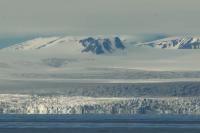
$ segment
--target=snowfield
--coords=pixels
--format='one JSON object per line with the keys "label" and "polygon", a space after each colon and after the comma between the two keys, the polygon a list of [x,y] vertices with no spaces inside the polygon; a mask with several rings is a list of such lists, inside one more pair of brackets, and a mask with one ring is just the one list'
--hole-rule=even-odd
{"label": "snowfield", "polygon": [[[83,37],[72,37],[54,37],[38,38],[4,48],[0,50],[0,79],[3,80],[64,80],[70,81],[71,80],[77,80],[89,82],[114,82],[112,83],[120,82],[152,82],[161,80],[161,82],[168,81],[199,81],[200,73],[200,63],[197,61],[200,54],[200,49],[174,50],[170,50],[170,48],[178,49],[182,46],[198,45],[199,41],[198,37],[180,37],[168,38],[147,43],[143,43],[137,44],[134,37],[126,36],[105,36]],[[167,45],[166,50],[150,48],[143,45],[159,46]]]}
{"label": "snowfield", "polygon": [[199,41],[199,37],[176,37],[153,41],[149,42],[139,41],[133,37],[127,36],[106,36],[84,37],[61,37],[50,37],[38,38],[17,44],[0,50],[0,113],[6,113],[29,114],[81,114],[89,113],[106,114],[184,114],[200,114],[199,102],[200,86],[200,63],[197,58],[200,56]]}

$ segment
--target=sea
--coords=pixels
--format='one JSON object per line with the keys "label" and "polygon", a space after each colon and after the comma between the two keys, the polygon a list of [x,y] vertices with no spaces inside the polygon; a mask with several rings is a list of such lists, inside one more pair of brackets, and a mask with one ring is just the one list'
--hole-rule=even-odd
{"label": "sea", "polygon": [[0,133],[200,133],[200,116],[194,115],[94,115],[96,114],[88,115],[37,115],[39,114],[31,115],[23,115],[7,114],[5,115],[0,115]]}

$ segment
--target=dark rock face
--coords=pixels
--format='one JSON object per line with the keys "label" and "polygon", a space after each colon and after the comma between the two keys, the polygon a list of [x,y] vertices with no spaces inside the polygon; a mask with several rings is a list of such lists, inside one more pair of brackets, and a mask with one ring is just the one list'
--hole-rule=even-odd
{"label": "dark rock face", "polygon": [[119,37],[115,37],[115,44],[116,48],[122,49],[126,48],[125,47]]}
{"label": "dark rock face", "polygon": [[124,49],[125,47],[119,37],[115,37],[114,39],[112,38],[113,39],[107,38],[99,38],[95,39],[95,38],[90,37],[79,41],[82,45],[85,48],[81,51],[84,52],[91,52],[98,55],[98,54],[102,54],[108,52],[108,53],[112,53],[114,50],[114,48],[119,49]]}
{"label": "dark rock face", "polygon": [[110,40],[108,39],[104,39],[103,44],[104,47],[107,51],[112,52],[112,47],[111,46],[112,44]]}
{"label": "dark rock face", "polygon": [[104,53],[102,46],[96,39],[95,42],[95,46],[93,51],[92,52],[97,54],[101,54]]}
{"label": "dark rock face", "polygon": [[200,47],[200,42],[196,41],[198,42],[193,42],[193,39],[191,39],[187,41],[184,45],[180,46],[180,49],[199,49]]}

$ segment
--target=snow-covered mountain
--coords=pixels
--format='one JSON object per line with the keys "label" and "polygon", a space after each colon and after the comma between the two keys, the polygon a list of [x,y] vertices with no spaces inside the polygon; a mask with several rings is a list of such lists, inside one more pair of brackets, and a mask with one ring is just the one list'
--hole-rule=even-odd
{"label": "snow-covered mountain", "polygon": [[119,37],[109,38],[95,38],[97,39],[90,37],[89,38],[83,39],[79,41],[84,47],[85,48],[81,51],[83,52],[87,52],[91,51],[93,53],[100,54],[109,52],[110,53],[114,51],[116,49],[124,49],[125,47],[120,38]]}
{"label": "snow-covered mountain", "polygon": [[75,51],[80,53],[83,52],[90,52],[96,54],[112,53],[113,52],[117,50],[121,50],[125,49],[125,47],[122,40],[118,37],[47,37],[45,38],[38,38],[31,40],[18,44],[9,47],[9,49],[22,50],[36,50],[50,48],[56,48],[60,47],[61,49],[65,49],[69,51]]}
{"label": "snow-covered mountain", "polygon": [[170,37],[172,38],[168,38],[154,41],[146,43],[138,44],[138,46],[148,46],[156,48],[167,49],[200,49],[200,37]]}

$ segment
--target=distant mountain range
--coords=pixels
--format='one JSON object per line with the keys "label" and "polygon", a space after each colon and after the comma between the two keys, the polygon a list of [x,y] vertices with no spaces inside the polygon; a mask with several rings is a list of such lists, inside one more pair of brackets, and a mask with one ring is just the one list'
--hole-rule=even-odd
{"label": "distant mountain range", "polygon": [[114,36],[110,37],[102,36],[97,36],[95,37],[50,37],[38,38],[14,45],[8,47],[3,49],[25,50],[37,50],[50,48],[52,49],[56,48],[58,50],[60,49],[65,50],[63,49],[68,50],[67,52],[89,53],[92,53],[97,55],[104,54],[108,54],[128,49],[131,47],[148,47],[164,49],[200,49],[200,37],[171,37],[163,39],[161,39],[149,42],[136,42],[133,37],[126,37]]}

